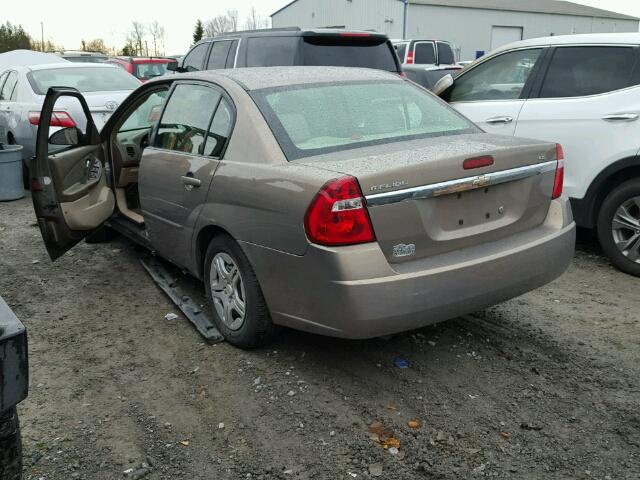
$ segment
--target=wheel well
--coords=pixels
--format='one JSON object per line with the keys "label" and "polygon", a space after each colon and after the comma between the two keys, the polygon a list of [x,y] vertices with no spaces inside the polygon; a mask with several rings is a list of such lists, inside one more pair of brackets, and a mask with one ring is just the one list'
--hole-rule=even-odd
{"label": "wheel well", "polygon": [[204,259],[208,246],[213,238],[220,235],[229,235],[229,233],[224,229],[216,225],[210,225],[201,229],[196,240],[196,264],[197,272],[200,278],[204,278]]}
{"label": "wheel well", "polygon": [[593,206],[590,219],[594,226],[597,222],[597,218],[602,204],[609,193],[619,185],[635,177],[640,177],[640,165],[634,165],[622,169],[613,173],[602,181],[600,183],[594,197]]}

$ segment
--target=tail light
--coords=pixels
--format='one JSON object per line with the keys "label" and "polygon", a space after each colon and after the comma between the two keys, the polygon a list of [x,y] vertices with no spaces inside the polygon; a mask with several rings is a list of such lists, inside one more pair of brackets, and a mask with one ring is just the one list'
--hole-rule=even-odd
{"label": "tail light", "polygon": [[556,169],[553,189],[552,194],[552,199],[559,198],[562,194],[563,190],[564,174],[564,154],[562,146],[560,144],[556,144],[556,153],[557,165]]}
{"label": "tail light", "polygon": [[471,158],[464,160],[463,164],[463,168],[466,170],[480,168],[490,166],[494,164],[494,158],[488,155],[487,156],[483,156]]}
{"label": "tail light", "polygon": [[322,187],[309,206],[306,213],[304,223],[307,236],[312,243],[330,246],[349,245],[364,243],[375,241],[375,234],[366,207],[366,203],[359,185],[356,179],[350,176],[346,176],[328,182]]}
{"label": "tail light", "polygon": [[409,64],[414,64],[414,52],[411,50],[408,51],[407,56],[406,63]]}
{"label": "tail light", "polygon": [[[73,127],[77,126],[75,122],[72,118],[67,112],[63,111],[54,111],[52,113],[49,126],[52,127]],[[31,125],[39,125],[40,121],[40,112],[34,111],[28,112],[28,119]]]}

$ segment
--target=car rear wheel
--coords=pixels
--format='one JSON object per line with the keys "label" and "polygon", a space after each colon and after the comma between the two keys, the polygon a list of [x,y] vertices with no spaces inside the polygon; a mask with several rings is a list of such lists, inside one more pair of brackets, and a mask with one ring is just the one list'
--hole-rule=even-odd
{"label": "car rear wheel", "polygon": [[22,447],[19,423],[16,409],[14,407],[0,414],[0,480],[20,480],[22,477]]}
{"label": "car rear wheel", "polygon": [[205,287],[214,311],[214,320],[221,333],[228,342],[241,348],[248,349],[259,347],[271,343],[277,332],[277,327],[272,323],[266,303],[256,276],[248,260],[237,243],[225,234],[214,238],[210,243],[205,258]]}
{"label": "car rear wheel", "polygon": [[622,184],[609,193],[603,203],[599,213],[597,226],[599,241],[605,253],[616,267],[622,271],[635,276],[640,276],[640,179],[633,179]]}

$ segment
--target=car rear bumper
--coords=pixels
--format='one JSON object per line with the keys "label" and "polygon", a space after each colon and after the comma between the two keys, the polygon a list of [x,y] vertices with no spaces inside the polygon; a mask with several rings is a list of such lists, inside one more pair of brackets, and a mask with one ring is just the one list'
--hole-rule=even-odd
{"label": "car rear bumper", "polygon": [[575,227],[568,201],[563,199],[553,201],[545,222],[535,229],[492,242],[411,262],[390,265],[376,243],[349,247],[331,248],[312,246],[304,256],[296,256],[245,243],[241,244],[253,265],[275,323],[310,332],[345,338],[369,338],[414,329],[482,309],[517,296],[546,284],[561,275],[572,261],[575,244]]}
{"label": "car rear bumper", "polygon": [[28,390],[28,370],[27,337],[26,329],[13,313],[0,296],[0,414],[14,406],[26,398]]}

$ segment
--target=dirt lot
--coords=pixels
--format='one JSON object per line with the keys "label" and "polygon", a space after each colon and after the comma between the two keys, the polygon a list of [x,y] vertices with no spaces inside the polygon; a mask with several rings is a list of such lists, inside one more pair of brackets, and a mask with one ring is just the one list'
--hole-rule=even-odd
{"label": "dirt lot", "polygon": [[[387,479],[495,477],[504,478],[639,478],[640,470],[640,281],[613,270],[584,233],[570,272],[547,287],[478,314],[391,338],[366,341],[343,341],[287,331],[268,349],[245,353],[226,344],[207,346],[183,317],[169,322],[163,316],[176,310],[137,262],[142,251],[121,237],[106,244],[82,244],[53,265],[46,256],[28,199],[0,205],[0,293],[29,328],[31,381],[30,396],[20,409],[25,445],[25,478],[49,480],[125,478],[124,471],[133,468],[130,478],[166,479],[271,478],[319,479],[382,478]],[[375,420],[392,429],[401,446],[395,456],[374,440],[368,430]],[[401,354],[409,363],[409,368],[397,369],[393,360]],[[418,430],[406,426],[414,418],[423,424]]]}

